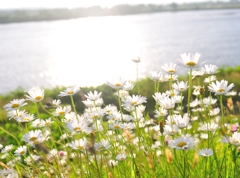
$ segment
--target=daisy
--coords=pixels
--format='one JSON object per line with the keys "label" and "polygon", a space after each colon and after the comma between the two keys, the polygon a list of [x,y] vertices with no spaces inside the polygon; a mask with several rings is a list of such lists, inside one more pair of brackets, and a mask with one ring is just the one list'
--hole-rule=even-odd
{"label": "daisy", "polygon": [[215,99],[210,96],[206,98],[202,98],[204,99],[202,101],[205,106],[213,105],[216,104],[217,100],[218,99]]}
{"label": "daisy", "polygon": [[118,163],[118,161],[113,160],[109,160],[108,163],[109,166],[113,167],[117,165]]}
{"label": "daisy", "polygon": [[85,132],[89,129],[88,128],[89,123],[82,117],[77,118],[79,119],[74,119],[71,121],[66,123],[66,126],[69,131],[73,134],[75,134],[77,132]]}
{"label": "daisy", "polygon": [[166,116],[168,113],[169,112],[165,109],[161,107],[159,107],[157,111],[156,109],[154,112],[155,113],[154,117],[157,118],[162,116]]}
{"label": "daisy", "polygon": [[29,156],[24,159],[24,160],[28,165],[32,165],[34,161],[38,161],[40,158],[40,156],[36,155],[29,155]]}
{"label": "daisy", "polygon": [[127,105],[135,106],[139,105],[143,103],[144,103],[148,102],[146,100],[147,98],[143,96],[138,95],[134,95],[132,96],[128,96],[127,99],[122,101],[124,106]]}
{"label": "daisy", "polygon": [[234,84],[233,83],[228,86],[226,85],[228,85],[228,81],[224,80],[219,81],[221,82],[217,81],[215,82],[217,83],[212,82],[208,87],[211,92],[215,93],[215,95],[222,95],[228,93],[234,86]]}
{"label": "daisy", "polygon": [[162,82],[166,81],[163,74],[161,73],[163,72],[151,71],[149,75],[149,78],[156,82]]}
{"label": "daisy", "polygon": [[132,58],[131,60],[136,63],[137,63],[141,62],[140,57],[134,57],[136,58]]}
{"label": "daisy", "polygon": [[216,76],[212,75],[204,79],[204,83],[210,83],[216,80],[217,79]]}
{"label": "daisy", "polygon": [[237,92],[235,91],[229,91],[229,92],[224,95],[227,96],[236,96],[237,94]]}
{"label": "daisy", "polygon": [[70,143],[68,143],[68,146],[75,150],[83,150],[87,148],[87,143],[88,143],[86,139],[84,138],[85,139],[81,139],[75,140]]}
{"label": "daisy", "polygon": [[87,100],[82,101],[85,106],[89,108],[95,107],[94,106],[94,102],[92,100],[88,99],[85,99]]}
{"label": "daisy", "polygon": [[159,101],[160,106],[165,109],[168,110],[173,109],[175,106],[175,100],[171,98],[167,97],[164,98]]}
{"label": "daisy", "polygon": [[215,65],[211,65],[213,64],[208,65],[206,64],[203,68],[202,66],[202,70],[204,73],[212,75],[212,74],[216,74],[218,71],[217,72],[218,67]]}
{"label": "daisy", "polygon": [[213,150],[209,148],[205,148],[207,149],[203,149],[199,150],[198,154],[201,156],[206,157],[211,156],[213,154]]}
{"label": "daisy", "polygon": [[167,81],[174,81],[178,80],[178,75],[172,74],[173,75],[167,74],[165,75],[164,76],[164,80]]}
{"label": "daisy", "polygon": [[8,116],[10,121],[12,118],[15,119],[18,117],[21,117],[26,114],[25,110],[21,110],[21,111],[17,109],[18,110],[13,110],[8,112],[7,114],[7,118]]}
{"label": "daisy", "polygon": [[166,64],[165,64],[162,66],[161,67],[164,71],[171,75],[176,73],[177,69],[178,71],[178,66],[176,64],[172,63],[168,64],[170,65]]}
{"label": "daisy", "polygon": [[178,80],[176,84],[175,82],[172,86],[174,89],[180,92],[183,92],[187,90],[188,86],[188,82],[181,81],[179,82]]}
{"label": "daisy", "polygon": [[130,81],[126,81],[123,87],[123,89],[128,91],[133,89],[135,85],[135,83]]}
{"label": "daisy", "polygon": [[179,127],[178,129],[177,125],[173,124],[175,125],[164,125],[164,133],[162,134],[167,135],[171,135],[171,136],[175,134],[179,131]]}
{"label": "daisy", "polygon": [[199,65],[198,62],[199,64],[199,59],[201,55],[202,54],[196,53],[195,54],[189,53],[187,54],[185,53],[181,54],[180,53],[181,59],[177,59],[177,61],[184,65],[186,67],[193,68],[198,66]]}
{"label": "daisy", "polygon": [[46,140],[44,136],[45,135],[43,135],[41,130],[32,130],[27,133],[23,135],[22,140],[31,145],[32,145],[44,142]]}
{"label": "daisy", "polygon": [[181,115],[176,115],[178,116],[174,117],[174,121],[176,125],[180,128],[186,128],[184,127],[188,126],[189,121],[190,119],[186,113],[184,116],[183,114],[183,118]]}
{"label": "daisy", "polygon": [[27,147],[25,146],[21,146],[19,147],[14,151],[14,155],[17,156],[25,155],[27,151]]}
{"label": "daisy", "polygon": [[53,107],[57,107],[61,104],[61,100],[57,99],[55,99],[52,101],[52,105]]}
{"label": "daisy", "polygon": [[101,91],[99,94],[96,90],[93,92],[90,91],[89,93],[84,95],[86,98],[92,101],[95,101],[100,98],[100,97],[102,93]]}
{"label": "daisy", "polygon": [[101,107],[104,103],[103,99],[101,98],[100,98],[96,100],[95,103],[96,107]]}
{"label": "daisy", "polygon": [[186,150],[190,149],[196,145],[197,143],[197,142],[194,138],[187,134],[185,135],[184,135],[180,137],[173,139],[175,140],[170,140],[168,144],[171,148],[175,148],[179,150]]}
{"label": "daisy", "polygon": [[65,115],[65,114],[70,112],[71,111],[71,107],[72,106],[68,105],[63,107],[60,106],[56,108],[54,115],[57,116],[61,116]]}
{"label": "daisy", "polygon": [[126,158],[126,154],[125,153],[121,153],[117,155],[116,158],[118,161],[124,161]]}
{"label": "daisy", "polygon": [[19,109],[21,107],[27,104],[26,102],[25,104],[25,99],[15,99],[11,101],[9,101],[11,102],[3,106],[4,109],[8,111]]}
{"label": "daisy", "polygon": [[28,95],[24,95],[28,98],[26,99],[34,102],[38,102],[43,100],[44,98],[44,89],[40,89],[39,87],[34,87],[25,91],[29,94]]}
{"label": "daisy", "polygon": [[6,145],[3,149],[2,147],[1,153],[6,153],[12,150],[13,146],[12,143],[11,145]]}
{"label": "daisy", "polygon": [[95,149],[98,150],[108,150],[111,146],[108,140],[102,140],[99,142],[94,144]]}
{"label": "daisy", "polygon": [[106,85],[107,85],[113,88],[114,89],[122,89],[126,81],[120,78],[118,78],[110,82],[108,81],[106,81]]}
{"label": "daisy", "polygon": [[80,90],[79,86],[75,86],[77,85],[73,86],[72,86],[65,89],[64,91],[60,92],[60,94],[58,96],[62,97],[67,96],[71,96],[75,94],[79,91],[80,91]]}
{"label": "daisy", "polygon": [[230,138],[229,139],[229,143],[231,143],[231,144],[236,146],[240,146],[240,132],[234,132]]}
{"label": "daisy", "polygon": [[29,122],[35,119],[34,115],[33,114],[25,113],[24,114],[19,117],[20,116],[15,117],[14,119],[18,122]]}
{"label": "daisy", "polygon": [[204,75],[204,71],[194,70],[192,72],[192,79],[194,79],[196,77],[200,77]]}

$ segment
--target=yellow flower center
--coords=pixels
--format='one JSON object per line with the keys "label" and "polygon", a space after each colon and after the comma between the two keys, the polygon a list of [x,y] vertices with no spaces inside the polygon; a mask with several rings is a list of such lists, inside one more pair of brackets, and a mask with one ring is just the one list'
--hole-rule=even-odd
{"label": "yellow flower center", "polygon": [[222,88],[221,87],[218,91],[217,89],[217,92],[224,92],[226,91]]}
{"label": "yellow flower center", "polygon": [[172,73],[176,72],[174,71],[176,70],[171,69],[167,72]]}
{"label": "yellow flower center", "polygon": [[193,66],[191,67],[196,66],[196,63],[191,61],[191,62],[186,63],[186,66]]}
{"label": "yellow flower center", "polygon": [[131,102],[131,105],[133,106],[138,103],[136,102]]}
{"label": "yellow flower center", "polygon": [[67,94],[71,95],[72,93],[73,95],[73,91],[68,91]]}
{"label": "yellow flower center", "polygon": [[116,82],[115,86],[118,87],[123,86],[121,84],[117,83]]}
{"label": "yellow flower center", "polygon": [[74,130],[77,131],[81,130],[81,128],[79,127],[75,127]]}
{"label": "yellow flower center", "polygon": [[66,113],[64,111],[60,111],[59,114],[60,115],[62,115]]}
{"label": "yellow flower center", "polygon": [[29,121],[31,120],[27,117],[26,117],[21,120],[23,121]]}
{"label": "yellow flower center", "polygon": [[77,146],[78,149],[83,149],[83,146]]}
{"label": "yellow flower center", "polygon": [[234,140],[234,143],[239,143],[239,140]]}
{"label": "yellow flower center", "polygon": [[39,100],[43,97],[42,96],[39,96],[35,97],[35,100]]}
{"label": "yellow flower center", "polygon": [[37,137],[33,136],[35,137],[32,137],[28,140],[33,141],[37,140]]}
{"label": "yellow flower center", "polygon": [[21,151],[19,154],[23,155],[25,152],[26,151]]}
{"label": "yellow flower center", "polygon": [[98,117],[98,115],[96,115],[92,116],[93,119],[97,119]]}
{"label": "yellow flower center", "polygon": [[180,142],[176,145],[179,147],[184,147],[186,144],[187,146],[186,142]]}
{"label": "yellow flower center", "polygon": [[121,128],[117,125],[113,127],[116,129],[118,129]]}
{"label": "yellow flower center", "polygon": [[14,103],[14,105],[13,103],[11,107],[14,108],[16,108],[20,105],[18,103]]}

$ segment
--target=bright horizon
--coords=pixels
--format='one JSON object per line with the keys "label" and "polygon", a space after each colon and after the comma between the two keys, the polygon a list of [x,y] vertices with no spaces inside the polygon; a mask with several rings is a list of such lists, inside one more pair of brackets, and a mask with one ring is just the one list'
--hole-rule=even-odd
{"label": "bright horizon", "polygon": [[[86,1],[80,0],[10,0],[4,1],[6,0],[2,0],[1,4],[0,9],[13,9],[34,8],[71,8],[84,7],[88,7],[96,5],[98,5],[102,7],[112,7],[116,5],[123,4],[133,4],[131,5],[138,4],[169,4],[174,2],[175,3],[185,3],[202,2],[211,1],[215,2],[217,0],[170,0],[172,1],[166,0],[131,0],[131,2],[130,2],[126,0],[100,0],[102,1],[90,0]],[[220,0],[223,1],[230,1],[228,0]]]}

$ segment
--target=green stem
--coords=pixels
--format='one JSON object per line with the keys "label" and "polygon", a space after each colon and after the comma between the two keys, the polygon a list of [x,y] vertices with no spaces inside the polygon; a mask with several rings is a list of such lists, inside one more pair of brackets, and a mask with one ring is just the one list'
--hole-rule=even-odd
{"label": "green stem", "polygon": [[190,115],[190,105],[192,90],[192,68],[190,68],[189,76],[189,80],[188,95],[188,105],[187,110],[189,117]]}

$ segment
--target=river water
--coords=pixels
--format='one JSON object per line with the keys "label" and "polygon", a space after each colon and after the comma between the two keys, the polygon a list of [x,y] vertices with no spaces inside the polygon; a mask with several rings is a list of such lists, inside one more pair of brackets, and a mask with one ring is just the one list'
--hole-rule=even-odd
{"label": "river water", "polygon": [[[62,86],[79,85],[80,87],[100,85],[116,77],[120,77],[128,80],[134,80],[136,75],[135,63],[130,60],[138,55],[141,59],[139,66],[139,72],[140,78],[148,76],[149,72],[155,70],[160,71],[163,64],[171,62],[175,63],[177,58],[179,58],[181,53],[201,53],[201,60],[206,60],[210,64],[215,64],[219,66],[233,66],[240,65],[240,9],[232,10],[218,10],[171,12],[118,16],[98,17],[91,17],[67,20],[2,24],[0,26],[0,93],[4,94],[13,90],[19,87],[26,88],[37,86],[47,88],[51,88],[58,85]],[[179,69],[180,73],[185,70]]]}

